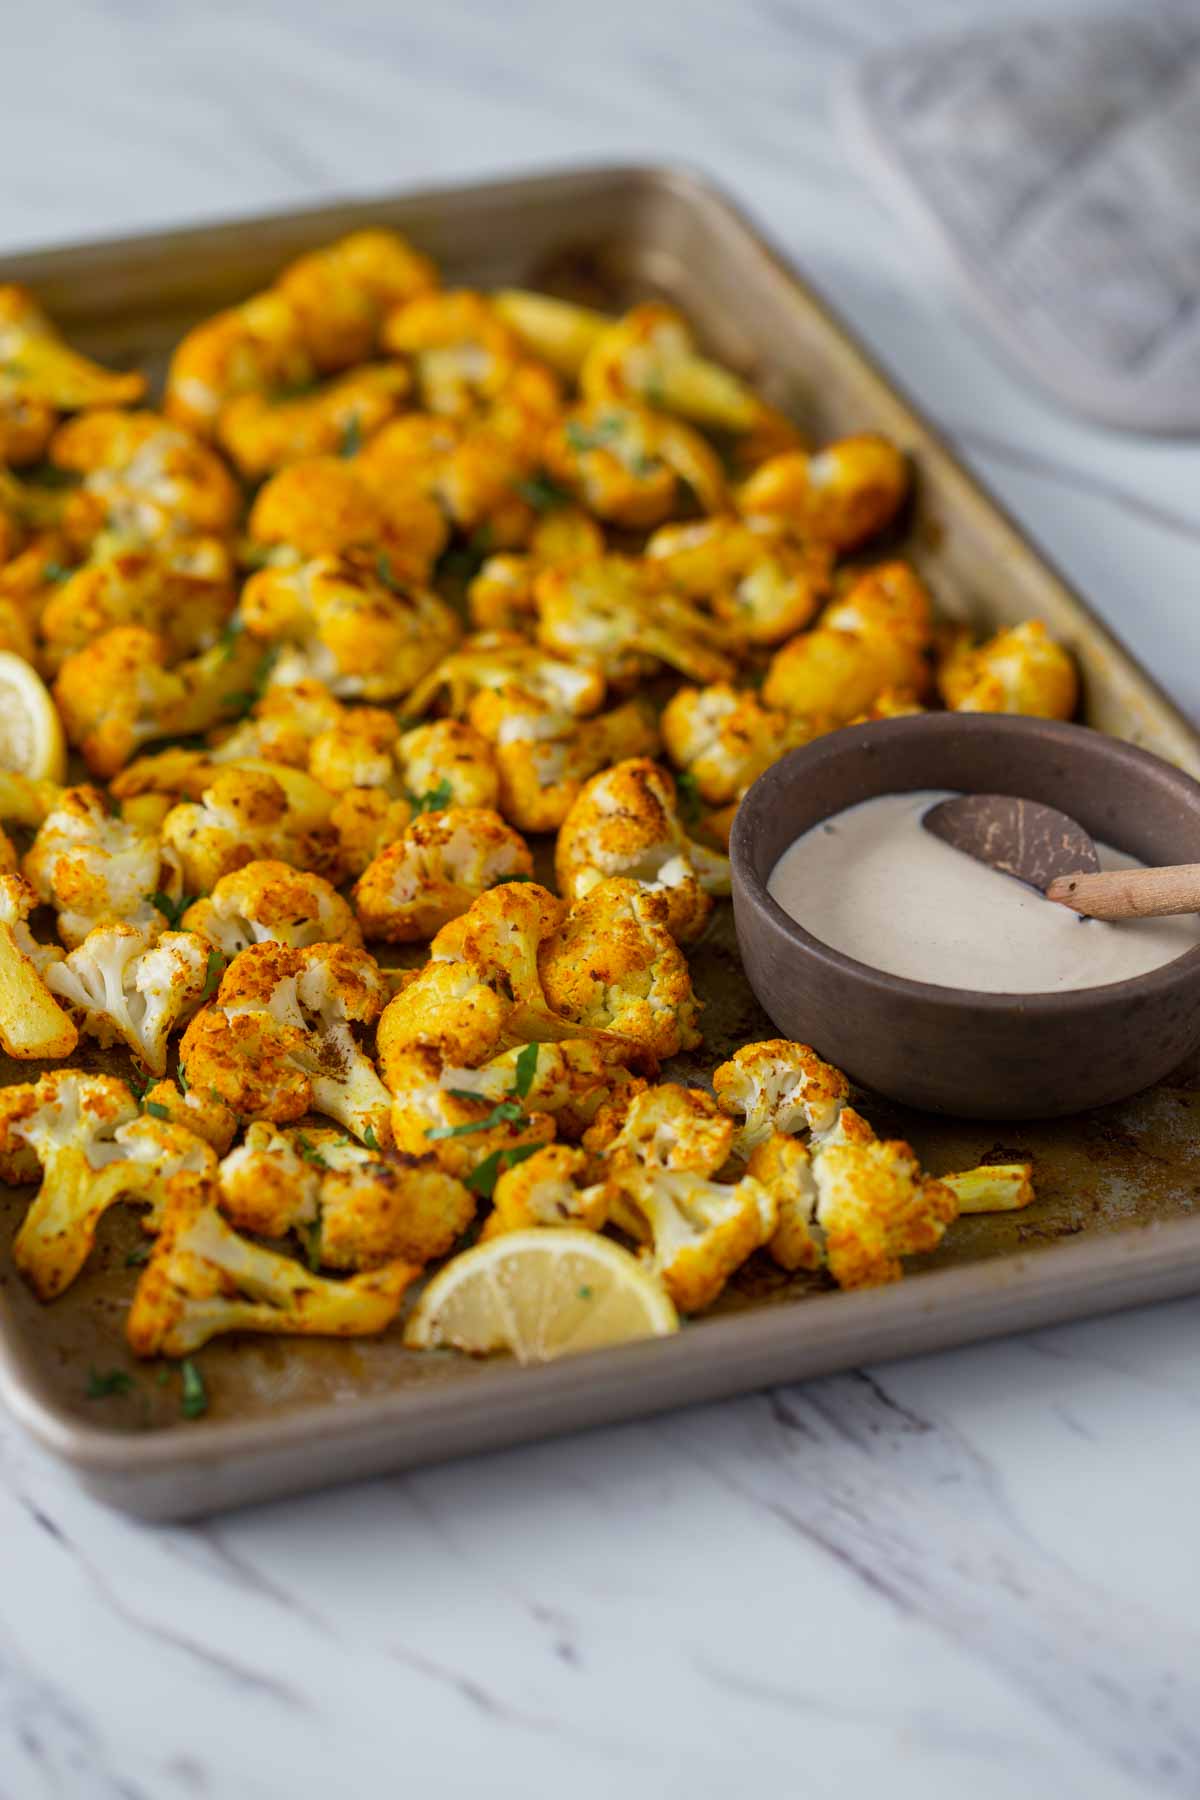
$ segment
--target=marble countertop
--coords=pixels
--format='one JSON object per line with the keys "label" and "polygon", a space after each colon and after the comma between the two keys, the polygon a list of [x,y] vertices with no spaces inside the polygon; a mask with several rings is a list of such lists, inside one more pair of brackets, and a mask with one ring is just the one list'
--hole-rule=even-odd
{"label": "marble countertop", "polygon": [[[0,1417],[0,1800],[254,1800],[414,1790],[456,1796],[848,1796],[885,1784],[890,1799],[1193,1796],[1200,1792],[1200,1576],[1194,1497],[1200,1484],[1200,1299],[853,1374],[187,1527],[150,1529],[101,1510]],[[0,280],[4,250],[399,186],[556,164],[663,157],[707,168],[770,226],[1014,511],[1193,714],[1200,713],[1200,448],[1117,437],[1064,418],[1001,367],[848,162],[830,122],[831,90],[856,56],[901,37],[995,17],[999,0],[675,0],[585,9],[547,0],[444,0],[430,7],[376,0],[217,0],[188,8],[142,0],[61,0],[53,7],[1,8]]]}

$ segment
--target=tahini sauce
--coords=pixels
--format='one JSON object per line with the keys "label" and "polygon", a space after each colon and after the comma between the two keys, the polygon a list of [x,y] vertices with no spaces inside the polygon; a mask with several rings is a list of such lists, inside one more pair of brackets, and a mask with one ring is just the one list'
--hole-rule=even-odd
{"label": "tahini sauce", "polygon": [[[1126,979],[1171,961],[1200,941],[1200,919],[1196,915],[1112,922],[1083,919],[1016,880],[984,866],[922,829],[921,816],[931,805],[952,796],[951,791],[927,790],[882,796],[847,809],[806,832],[781,855],[768,881],[768,891],[785,911],[825,944],[877,969],[936,985],[992,992],[1041,993],[1093,987]],[[1139,868],[1137,860],[1099,842],[1096,848],[1102,869]]]}

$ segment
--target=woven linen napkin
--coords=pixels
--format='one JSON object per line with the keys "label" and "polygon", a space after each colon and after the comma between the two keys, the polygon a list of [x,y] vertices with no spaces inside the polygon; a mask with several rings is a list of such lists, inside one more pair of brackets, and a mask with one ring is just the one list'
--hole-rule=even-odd
{"label": "woven linen napkin", "polygon": [[841,97],[843,123],[894,204],[941,247],[975,311],[1019,365],[1068,406],[1101,422],[1142,431],[1200,431],[1200,7],[1195,0],[1148,0],[1136,10],[1022,24],[931,41],[879,54],[858,67]]}

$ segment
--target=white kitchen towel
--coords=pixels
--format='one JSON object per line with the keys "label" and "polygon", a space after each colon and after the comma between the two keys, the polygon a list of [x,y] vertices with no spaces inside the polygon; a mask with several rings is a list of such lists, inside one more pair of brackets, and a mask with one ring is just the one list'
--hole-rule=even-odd
{"label": "white kitchen towel", "polygon": [[1005,26],[883,52],[858,68],[842,97],[845,126],[898,207],[932,234],[958,276],[973,307],[1018,363],[1066,404],[1093,419],[1141,431],[1200,432],[1200,0],[1147,0],[1135,10]]}

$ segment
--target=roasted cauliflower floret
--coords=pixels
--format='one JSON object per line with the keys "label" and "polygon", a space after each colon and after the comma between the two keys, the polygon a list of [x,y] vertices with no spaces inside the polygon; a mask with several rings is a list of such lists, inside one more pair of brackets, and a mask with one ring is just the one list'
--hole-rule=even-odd
{"label": "roasted cauliflower floret", "polygon": [[729,859],[689,839],[680,821],[673,778],[656,763],[640,758],[624,761],[593,777],[584,787],[563,824],[556,846],[556,873],[559,889],[571,902],[582,899],[595,885],[612,876],[628,876],[650,890],[663,892],[668,900],[670,929],[679,942],[689,942],[699,935],[712,911],[713,896],[730,892]]}
{"label": "roasted cauliflower floret", "polygon": [[290,668],[325,683],[335,696],[376,701],[398,698],[409,691],[452,649],[460,634],[456,614],[434,594],[386,580],[372,557],[348,552],[336,557],[320,557],[295,567],[264,569],[249,579],[242,594],[240,616],[248,633],[258,639],[293,646]]}
{"label": "roasted cauliflower floret", "polygon": [[1028,1162],[984,1164],[963,1172],[944,1175],[938,1179],[954,1194],[960,1216],[1018,1210],[1032,1203],[1036,1197],[1032,1176],[1032,1164]]}
{"label": "roasted cauliflower floret", "polygon": [[585,1148],[610,1158],[631,1157],[647,1167],[715,1174],[728,1159],[735,1140],[734,1125],[705,1090],[669,1082],[624,1095],[598,1117],[585,1142]]}
{"label": "roasted cauliflower floret", "polygon": [[845,595],[826,609],[817,627],[790,640],[774,655],[761,693],[766,704],[799,715],[824,718],[832,725],[842,724],[869,709],[886,688],[905,688],[919,699],[929,686],[927,653],[932,641],[932,610],[927,592],[913,570],[901,561],[876,565],[856,580]]}
{"label": "roasted cauliflower floret", "polygon": [[528,348],[562,375],[574,380],[578,377],[588,351],[615,322],[611,315],[532,290],[505,288],[491,294],[493,308]]}
{"label": "roasted cauliflower floret", "polygon": [[301,1236],[311,1265],[343,1269],[371,1269],[399,1259],[420,1265],[447,1253],[475,1216],[476,1198],[466,1187],[439,1167],[433,1157],[417,1158],[367,1149],[332,1129],[313,1127],[281,1131],[262,1121],[249,1127],[244,1143],[226,1157],[220,1167],[221,1208],[238,1229],[278,1239],[293,1230]]}
{"label": "roasted cauliflower floret", "polygon": [[623,1104],[646,1084],[619,1061],[623,1048],[584,1038],[518,1045],[473,1068],[443,1064],[439,1084],[450,1092],[474,1095],[493,1104],[517,1095],[530,1112],[550,1113],[554,1118],[559,1136],[575,1140],[583,1136],[602,1107]]}
{"label": "roasted cauliflower floret", "polygon": [[221,1100],[205,1091],[178,1087],[169,1079],[153,1084],[142,1098],[143,1111],[149,1116],[181,1127],[201,1138],[221,1157],[229,1150],[237,1130],[237,1121],[234,1114]]}
{"label": "roasted cauliflower floret", "polygon": [[533,861],[525,841],[493,810],[457,806],[414,818],[399,839],[382,850],[355,883],[354,899],[358,920],[367,939],[409,943],[432,937],[444,924],[466,912],[481,892],[513,877],[532,879]]}
{"label": "roasted cauliflower floret", "polygon": [[842,1072],[824,1061],[806,1044],[780,1039],[744,1045],[713,1073],[713,1090],[723,1111],[741,1120],[734,1148],[743,1158],[775,1132],[791,1134],[804,1130],[820,1138],[832,1131],[849,1097],[849,1084]]}
{"label": "roasted cauliflower floret", "polygon": [[205,438],[213,437],[223,405],[239,394],[306,387],[316,376],[315,364],[305,339],[302,314],[283,294],[269,289],[211,317],[188,332],[175,348],[167,374],[164,409],[167,416]]}
{"label": "roasted cauliflower floret", "polygon": [[291,397],[248,392],[230,400],[220,413],[217,436],[244,478],[256,482],[290,463],[338,453],[345,444],[370,438],[400,410],[413,384],[403,364],[385,363],[352,370],[313,392]]}
{"label": "roasted cauliflower floret", "polygon": [[515,1045],[586,1037],[612,1049],[617,1058],[638,1066],[654,1060],[631,1040],[573,1023],[555,1012],[545,994],[537,961],[540,947],[560,925],[565,911],[562,903],[537,883],[505,883],[479,896],[468,912],[444,927],[430,945],[430,959],[389,1003],[378,1027],[378,1054],[386,1081],[397,1092],[399,1060],[415,1050],[432,1050],[445,1064],[475,1066]]}
{"label": "roasted cauliflower floret", "polygon": [[35,643],[34,622],[27,609],[18,602],[0,593],[0,651],[14,653],[27,662],[33,662],[35,657]]}
{"label": "roasted cauliflower floret", "polygon": [[474,727],[456,719],[440,719],[405,731],[397,746],[397,757],[406,794],[415,803],[431,810],[431,798],[446,794],[446,804],[461,807],[495,807],[501,784],[490,743]]}
{"label": "roasted cauliflower floret", "polygon": [[840,552],[851,551],[879,532],[894,519],[908,493],[909,475],[905,457],[885,438],[868,432],[841,439],[812,456],[800,450],[789,450],[764,462],[743,484],[738,495],[738,508],[745,516],[778,518]]}
{"label": "roasted cauliflower floret", "polygon": [[395,1146],[401,1153],[421,1157],[433,1155],[440,1167],[476,1192],[489,1193],[499,1171],[555,1136],[555,1120],[547,1113],[531,1110],[513,1092],[494,1104],[478,1099],[469,1091],[449,1088],[436,1051],[426,1047],[392,1055],[387,1064],[389,1082],[395,1095],[391,1122]]}
{"label": "roasted cauliflower floret", "polygon": [[770,1238],[774,1229],[774,1208],[766,1189],[748,1175],[735,1184],[722,1184],[690,1171],[678,1172],[630,1165],[614,1170],[609,1178],[610,1208],[617,1197],[643,1221],[652,1243],[646,1259],[681,1312],[702,1311],[715,1300],[733,1273]]}
{"label": "roasted cauliflower floret", "polygon": [[139,1116],[137,1104],[123,1081],[73,1070],[55,1070],[36,1082],[0,1089],[0,1168],[23,1177],[22,1155],[31,1153],[42,1172],[41,1186],[13,1242],[13,1260],[42,1300],[55,1298],[75,1279],[90,1252],[99,1220],[110,1205],[122,1198],[136,1198],[161,1207],[167,1181],[178,1172],[215,1170],[216,1157],[205,1141],[174,1125]]}
{"label": "roasted cauliflower floret", "polygon": [[1069,721],[1078,706],[1079,684],[1075,664],[1069,652],[1049,636],[1042,622],[1031,620],[997,634],[975,649],[968,632],[957,635],[940,663],[937,680],[943,700],[950,709],[967,712],[1011,713]]}
{"label": "roasted cauliflower floret", "polygon": [[650,710],[635,700],[607,713],[579,720],[518,690],[482,691],[471,706],[472,719],[493,748],[501,811],[519,830],[546,833],[560,827],[588,778],[614,762],[641,755],[653,755],[659,747],[659,735]]}
{"label": "roasted cauliflower floret", "polygon": [[816,736],[815,722],[764,706],[755,691],[720,683],[701,688],[687,686],[678,690],[663,710],[661,726],[664,745],[675,767],[687,774],[703,802],[720,807],[740,798],[763,771],[788,752]]}
{"label": "roasted cauliflower floret", "polygon": [[754,1147],[746,1164],[746,1173],[760,1182],[777,1202],[777,1220],[767,1248],[773,1260],[787,1270],[817,1271],[824,1265],[825,1253],[822,1235],[815,1223],[818,1193],[812,1171],[812,1156],[807,1146],[795,1137],[774,1129]]}
{"label": "roasted cauliflower floret", "polygon": [[141,626],[159,635],[165,661],[175,662],[212,646],[219,639],[235,605],[231,554],[216,538],[183,539],[154,549],[125,551],[85,565],[67,576],[53,591],[41,614],[44,663],[55,671],[65,657],[84,648],[103,632],[119,626]]}
{"label": "roasted cauliflower floret", "polygon": [[604,1184],[577,1185],[585,1180],[590,1160],[583,1151],[568,1145],[550,1144],[502,1173],[496,1182],[493,1211],[488,1216],[481,1235],[484,1240],[516,1230],[573,1226],[596,1231],[602,1230],[607,1220],[607,1198]]}
{"label": "roasted cauliflower floret", "polygon": [[775,644],[808,625],[831,584],[832,552],[822,541],[797,539],[775,522],[764,520],[747,521],[723,517],[660,527],[646,546],[647,560],[677,594],[704,601],[750,643]]}
{"label": "roasted cauliflower floret", "polygon": [[338,837],[338,860],[342,879],[353,879],[362,874],[376,857],[401,836],[412,818],[412,808],[406,798],[392,798],[387,787],[354,787],[345,790],[337,796],[329,819]]}
{"label": "roasted cauliflower floret", "polygon": [[736,434],[753,430],[766,410],[759,398],[729,370],[698,356],[694,336],[684,318],[673,308],[661,302],[649,302],[636,306],[618,320],[607,321],[588,346],[579,370],[579,387],[586,400],[595,404],[622,404],[630,400],[690,419],[703,426]]}
{"label": "roasted cauliflower floret", "polygon": [[294,1121],[310,1109],[322,1111],[369,1144],[387,1142],[390,1099],[355,1031],[375,1024],[389,996],[388,985],[371,955],[345,944],[317,944],[301,949],[267,941],[250,947],[232,961],[222,979],[214,1002],[195,1017],[184,1035],[179,1054],[190,1087],[216,1093],[241,1119],[266,1118],[278,1123]]}
{"label": "roasted cauliflower floret", "polygon": [[61,412],[83,411],[88,408],[131,405],[142,397],[146,384],[142,374],[111,372],[70,349],[27,289],[14,284],[0,285],[0,365],[6,377],[8,394],[33,407],[35,420],[42,421],[44,407]]}
{"label": "roasted cauliflower floret", "polygon": [[257,860],[279,860],[316,873],[336,872],[340,854],[337,833],[330,821],[332,797],[306,774],[282,767],[242,768],[221,768],[198,802],[183,802],[169,810],[162,824],[162,844],[181,869],[183,886],[187,892],[211,892],[223,877]]}
{"label": "roasted cauliflower floret", "polygon": [[[458,420],[483,423],[509,442],[530,435],[534,443],[558,413],[561,402],[559,386],[553,373],[527,357],[518,339],[483,295],[467,290],[420,295],[389,314],[381,336],[386,349],[411,358],[421,402],[427,412]],[[530,415],[524,430],[519,413]]]}
{"label": "roasted cauliflower floret", "polygon": [[259,545],[278,548],[271,562],[339,558],[351,551],[361,552],[383,582],[425,583],[448,538],[448,529],[440,507],[414,486],[398,487],[368,481],[366,467],[356,458],[314,457],[289,465],[270,478],[259,491],[249,516],[250,537]]}
{"label": "roasted cauliflower floret", "polygon": [[599,710],[605,695],[605,679],[599,668],[588,662],[573,662],[540,649],[516,633],[497,631],[469,636],[458,649],[443,659],[405,700],[406,714],[417,717],[437,707],[457,718],[467,715],[477,694],[515,690],[550,708],[581,718]]}
{"label": "roasted cauliflower floret", "polygon": [[44,819],[24,862],[24,874],[40,899],[56,908],[60,936],[67,945],[78,945],[96,925],[120,922],[145,930],[159,929],[165,920],[153,903],[153,896],[178,888],[158,836],[110,814],[102,792],[87,786],[63,790]]}
{"label": "roasted cauliflower floret", "polygon": [[105,1045],[122,1040],[154,1076],[165,1074],[169,1035],[186,1021],[216,986],[222,964],[207,942],[188,931],[166,931],[154,937],[128,924],[96,926],[65,959],[47,967],[46,984],[71,1010],[81,1029]]}
{"label": "roasted cauliflower floret", "polygon": [[849,722],[853,725],[891,718],[915,716],[925,712],[926,708],[920,704],[910,690],[899,688],[886,688],[879,693],[867,709]]}
{"label": "roasted cauliflower floret", "polygon": [[57,423],[57,414],[49,404],[27,390],[20,375],[11,373],[6,363],[0,366],[0,466],[16,466],[38,462],[43,458]]}
{"label": "roasted cauliflower floret", "polygon": [[558,1014],[594,1028],[612,1031],[646,1046],[659,1058],[697,1047],[701,1040],[696,1024],[699,1008],[686,962],[669,929],[670,903],[665,893],[644,888],[635,880],[617,878],[600,882],[571,906],[561,926],[543,943],[538,962],[547,999]]}
{"label": "roasted cauliflower floret", "polygon": [[38,896],[29,883],[13,872],[0,874],[0,1047],[7,1055],[23,1060],[68,1056],[77,1043],[77,1030],[43,979],[62,952],[36,942],[25,920],[38,903]]}
{"label": "roasted cauliflower floret", "polygon": [[379,708],[360,707],[348,712],[337,725],[313,738],[309,760],[310,773],[332,792],[343,793],[354,788],[382,789],[389,798],[407,802],[407,810],[392,815],[398,822],[395,837],[407,822],[410,809],[443,810],[446,806],[493,807],[499,794],[499,780],[490,744],[462,720],[442,719],[402,733],[393,715]]}
{"label": "roasted cauliflower floret", "polygon": [[136,1291],[125,1328],[129,1344],[137,1356],[186,1356],[220,1333],[235,1330],[277,1334],[346,1337],[382,1332],[396,1315],[405,1290],[419,1271],[415,1265],[396,1261],[341,1281],[317,1276],[292,1259],[253,1243],[233,1230],[218,1209],[219,1188],[214,1178],[183,1176],[174,1181],[164,1209],[162,1228]]}
{"label": "roasted cauliflower floret", "polygon": [[197,933],[229,960],[254,943],[274,941],[299,949],[320,942],[339,942],[355,946],[361,945],[362,936],[350,906],[323,877],[278,860],[260,859],[247,864],[217,880],[211,895],[192,903],[180,920],[185,931]]}
{"label": "roasted cauliflower floret", "polygon": [[56,434],[50,448],[51,461],[58,467],[82,475],[81,485],[68,497],[62,521],[69,538],[86,544],[103,531],[125,546],[179,538],[230,535],[242,508],[238,488],[220,457],[188,429],[153,412],[92,411],[67,423]]}
{"label": "roasted cauliflower floret", "polygon": [[959,1211],[954,1191],[939,1181],[923,1176],[912,1148],[902,1141],[881,1141],[872,1137],[869,1141],[832,1141],[822,1146],[811,1164],[817,1192],[815,1219],[823,1234],[826,1263],[832,1276],[842,1288],[879,1285],[902,1277],[901,1257],[934,1250]]}
{"label": "roasted cauliflower floret", "polygon": [[629,683],[655,671],[660,662],[699,682],[726,679],[733,674],[735,641],[731,628],[671,591],[653,563],[609,555],[592,561],[545,569],[535,583],[539,642],[551,651],[598,665],[611,683]]}
{"label": "roasted cauliflower floret", "polygon": [[595,517],[634,529],[657,526],[679,509],[684,485],[692,491],[704,512],[722,512],[728,503],[720,461],[699,433],[678,421],[638,405],[604,403],[579,405],[548,433],[542,453],[550,476],[570,490]]}
{"label": "roasted cauliflower floret", "polygon": [[106,779],[115,774],[141,745],[161,737],[202,733],[246,704],[248,691],[264,672],[263,649],[244,633],[168,669],[168,643],[157,632],[138,625],[114,626],[62,662],[52,690],[70,743],[81,750],[92,772]]}
{"label": "roasted cauliflower floret", "polygon": [[506,1042],[506,1022],[511,1008],[498,979],[487,979],[460,959],[432,958],[391,1000],[380,1019],[377,1036],[377,1053],[383,1077],[395,1092],[400,1081],[411,1081],[408,1064],[410,1053],[430,1051],[434,1058],[432,1079],[436,1081],[442,1059],[448,1064],[474,1066],[496,1054]]}
{"label": "roasted cauliflower floret", "polygon": [[643,1253],[681,1311],[698,1311],[712,1302],[738,1267],[773,1235],[777,1222],[777,1203],[773,1195],[751,1175],[729,1185],[710,1179],[726,1158],[733,1134],[730,1125],[707,1095],[669,1083],[635,1096],[620,1130],[604,1151],[603,1170],[611,1219],[645,1246]]}
{"label": "roasted cauliflower floret", "polygon": [[604,556],[605,538],[600,528],[582,509],[564,504],[550,511],[533,527],[525,552],[496,554],[486,559],[466,591],[471,619],[477,630],[526,630],[536,628],[537,608],[535,589],[537,574],[549,567],[565,568]]}
{"label": "roasted cauliflower floret", "polygon": [[534,446],[521,447],[497,433],[495,429],[429,413],[412,413],[393,421],[374,436],[354,460],[355,473],[380,504],[394,509],[403,498],[433,510],[438,520],[447,520],[469,537],[479,533],[493,549],[523,545],[530,534],[535,514],[520,490],[533,465]]}
{"label": "roasted cauliflower floret", "polygon": [[300,321],[301,332],[318,367],[324,370],[347,368],[368,358],[377,347],[380,327],[387,312],[439,284],[435,265],[396,231],[377,227],[358,230],[289,264],[274,283],[277,290],[290,302]]}

